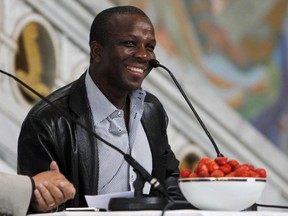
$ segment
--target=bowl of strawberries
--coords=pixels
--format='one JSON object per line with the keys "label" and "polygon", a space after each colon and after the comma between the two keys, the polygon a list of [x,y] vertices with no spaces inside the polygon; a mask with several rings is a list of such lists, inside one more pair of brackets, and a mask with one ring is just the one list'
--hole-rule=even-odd
{"label": "bowl of strawberries", "polygon": [[180,170],[179,186],[184,196],[192,205],[201,210],[237,211],[245,210],[255,204],[260,197],[265,187],[267,178],[266,170],[262,168],[256,168],[251,164],[241,164],[236,160],[230,160],[226,157],[218,157],[214,159],[206,157],[199,160],[193,171],[186,168]]}

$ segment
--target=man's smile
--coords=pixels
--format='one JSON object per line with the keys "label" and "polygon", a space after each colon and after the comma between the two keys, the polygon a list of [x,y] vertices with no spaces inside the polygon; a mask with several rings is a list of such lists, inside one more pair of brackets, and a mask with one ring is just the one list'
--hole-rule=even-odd
{"label": "man's smile", "polygon": [[144,73],[144,69],[138,67],[128,66],[126,67],[129,71],[137,73],[142,73],[140,74]]}

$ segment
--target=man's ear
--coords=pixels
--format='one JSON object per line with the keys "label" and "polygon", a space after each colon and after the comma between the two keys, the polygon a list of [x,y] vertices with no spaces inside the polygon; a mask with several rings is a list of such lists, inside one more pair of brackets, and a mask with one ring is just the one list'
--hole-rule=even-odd
{"label": "man's ear", "polygon": [[90,54],[92,59],[97,63],[99,63],[101,61],[102,57],[102,45],[95,41],[92,41],[90,44]]}

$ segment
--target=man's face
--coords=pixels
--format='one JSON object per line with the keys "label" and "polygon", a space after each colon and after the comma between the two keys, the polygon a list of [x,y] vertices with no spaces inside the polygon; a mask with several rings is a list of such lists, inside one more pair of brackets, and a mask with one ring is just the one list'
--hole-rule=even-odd
{"label": "man's face", "polygon": [[96,82],[102,86],[105,90],[112,91],[110,90],[129,92],[138,89],[141,85],[144,79],[152,69],[149,65],[149,60],[155,58],[154,50],[156,43],[153,26],[148,18],[137,15],[123,15],[115,15],[110,18],[110,35],[107,43],[101,46],[100,55],[97,64],[97,79],[101,79]]}

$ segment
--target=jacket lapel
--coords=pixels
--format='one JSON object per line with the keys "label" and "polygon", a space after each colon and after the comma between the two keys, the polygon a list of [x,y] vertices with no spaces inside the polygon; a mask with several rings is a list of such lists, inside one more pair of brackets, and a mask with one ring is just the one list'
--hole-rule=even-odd
{"label": "jacket lapel", "polygon": [[75,81],[71,88],[70,97],[70,105],[71,109],[75,114],[78,122],[88,128],[89,131],[77,124],[75,126],[75,150],[78,151],[78,158],[74,159],[79,161],[78,168],[80,173],[80,176],[84,179],[79,182],[85,183],[84,188],[85,195],[90,194],[97,194],[98,190],[98,149],[96,145],[97,141],[96,137],[91,133],[95,132],[93,123],[92,116],[87,97],[85,83],[85,79],[86,73],[85,73],[76,81]]}

